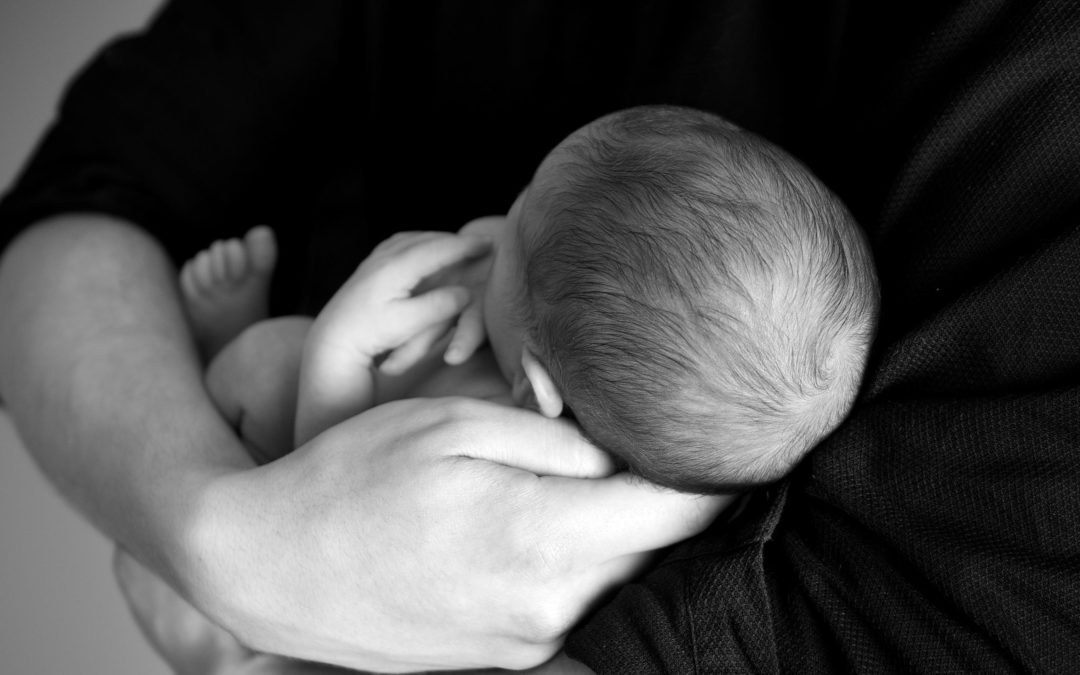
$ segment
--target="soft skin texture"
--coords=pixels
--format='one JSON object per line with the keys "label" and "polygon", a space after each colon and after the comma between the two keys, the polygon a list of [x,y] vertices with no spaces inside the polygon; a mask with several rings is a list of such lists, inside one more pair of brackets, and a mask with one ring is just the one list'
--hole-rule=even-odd
{"label": "soft skin texture", "polygon": [[[118,549],[114,558],[114,572],[130,608],[146,638],[165,660],[177,675],[323,675],[346,672],[332,666],[283,658],[255,652],[241,645],[232,635],[210,622],[167,585],[132,558]],[[512,671],[526,675],[586,675],[594,671],[561,653],[547,663],[527,671]],[[492,675],[495,671],[487,669],[480,671],[456,671]]]}
{"label": "soft skin texture", "polygon": [[[884,314],[863,396],[849,421],[821,445],[785,487],[756,498],[730,528],[678,546],[663,567],[624,589],[572,634],[572,652],[601,672],[1000,672],[1070,672],[1080,659],[1075,561],[1080,558],[1080,454],[1080,282],[1080,115],[1080,13],[1072,2],[781,3],[695,1],[683,3],[631,2],[612,12],[591,3],[440,2],[437,18],[403,2],[183,1],[168,4],[150,35],[122,44],[88,70],[20,187],[11,193],[3,237],[33,213],[105,209],[170,235],[176,257],[308,201],[311,186],[339,176],[319,170],[338,157],[371,168],[341,182],[338,194],[364,194],[340,213],[342,228],[369,247],[387,235],[406,205],[412,226],[458,223],[511,196],[563,134],[607,110],[659,101],[709,109],[794,151],[848,203],[878,253]],[[356,265],[348,258],[332,276],[320,266],[318,299],[327,298]],[[299,161],[278,152],[284,143],[305,149]],[[293,222],[300,233],[320,223],[299,215]],[[335,235],[318,254],[342,248]]]}
{"label": "soft skin texture", "polygon": [[376,403],[375,361],[381,354],[386,356],[378,368],[385,373],[401,373],[417,363],[429,349],[409,349],[422,336],[437,336],[446,332],[448,325],[469,304],[470,290],[460,285],[439,286],[414,296],[412,292],[422,280],[446,267],[485,254],[489,246],[485,240],[439,232],[398,233],[379,245],[331,300],[314,322],[305,345],[299,385],[299,403],[296,415],[297,444],[305,442],[332,425],[372,407]]}
{"label": "soft skin texture", "polygon": [[395,402],[322,434],[283,460],[254,470],[239,442],[214,410],[202,385],[199,362],[177,302],[174,272],[156,243],[134,228],[101,218],[74,216],[35,226],[9,247],[0,265],[0,391],[27,445],[49,478],[99,529],[164,578],[201,611],[253,649],[364,669],[399,672],[437,667],[533,667],[554,655],[570,627],[602,591],[627,578],[642,562],[642,553],[698,532],[714,516],[715,504],[655,490],[622,476],[586,481],[554,476],[595,474],[594,451],[573,432],[549,440],[549,453],[523,453],[515,441],[536,417],[530,412],[464,399]]}
{"label": "soft skin texture", "polygon": [[[469,268],[450,274],[440,274],[442,281],[423,295],[409,293],[430,267],[453,262],[462,255],[485,250],[483,243],[447,233],[410,233],[395,235],[367,259],[329,308],[314,323],[323,322],[329,336],[360,339],[353,347],[362,355],[365,347],[371,347],[371,335],[355,335],[355,330],[379,325],[383,337],[393,336],[387,348],[412,344],[418,335],[429,334],[428,325],[445,317],[438,289],[456,288],[471,275]],[[291,317],[260,322],[244,331],[213,359],[206,376],[207,388],[221,412],[244,434],[245,444],[261,462],[288,454],[292,448],[292,409],[300,414],[315,401],[296,403],[300,355],[313,333],[311,319]],[[142,632],[175,672],[196,674],[313,673],[337,672],[321,665],[255,652],[211,622],[136,560],[118,549],[114,567],[118,583]],[[479,356],[463,368],[444,367],[440,374],[417,382],[413,394],[428,396],[466,395],[508,403],[509,388],[490,359]],[[358,373],[352,349],[329,376],[363,380],[359,387],[371,393],[377,373],[373,367]],[[592,672],[583,665],[561,655],[530,672],[541,673]],[[380,401],[404,385],[404,381],[391,384],[383,380],[377,387]],[[358,401],[351,396],[331,410],[352,409],[348,417],[363,411],[353,407]],[[579,468],[600,473],[608,469],[601,455],[592,455],[596,466]],[[420,372],[406,375],[405,381],[431,374],[431,363],[420,364]],[[219,300],[226,301],[237,286],[228,282],[221,287]],[[206,287],[199,300],[210,298],[213,288]],[[486,269],[488,260],[473,261]],[[330,354],[330,362],[341,355]],[[333,397],[319,404],[335,402]]]}
{"label": "soft skin texture", "polygon": [[[334,421],[348,419],[377,403],[414,396],[437,397],[462,395],[509,404],[509,387],[488,355],[479,355],[466,366],[439,365],[439,343],[459,344],[463,355],[478,345],[471,337],[483,336],[482,313],[470,314],[467,308],[486,297],[479,273],[490,268],[488,236],[474,236],[482,228],[494,236],[505,218],[479,219],[464,227],[474,235],[427,232],[400,233],[384,242],[366,259],[316,320],[294,317],[263,321],[247,328],[212,360],[206,375],[207,390],[232,427],[240,429],[249,452],[262,463],[287,455],[293,449],[293,409],[297,414],[298,443],[325,430]],[[115,561],[116,578],[137,622],[151,644],[177,673],[323,673],[325,666],[254,652],[211,622],[133,558],[118,550]],[[214,301],[241,313],[251,308],[250,299],[235,295],[247,291],[242,279],[217,277],[197,270],[187,280],[203,284],[197,297],[185,286],[186,303]],[[533,672],[592,672],[561,654]],[[197,337],[231,316],[192,321]],[[580,467],[599,475],[608,470],[603,455],[592,454],[593,467]],[[233,242],[214,244],[217,254]],[[385,379],[387,369],[405,377]],[[422,279],[427,291],[413,292]],[[386,353],[378,369],[372,363]],[[542,439],[550,445],[550,429]],[[302,352],[307,363],[299,367]]]}
{"label": "soft skin texture", "polygon": [[0,266],[0,390],[0,394],[39,465],[69,501],[109,537],[114,538],[180,588],[196,587],[203,570],[191,541],[194,518],[207,485],[226,472],[251,466],[241,445],[216,412],[203,390],[201,367],[188,333],[175,290],[175,272],[156,244],[137,230],[111,219],[71,215],[37,226],[8,247]]}

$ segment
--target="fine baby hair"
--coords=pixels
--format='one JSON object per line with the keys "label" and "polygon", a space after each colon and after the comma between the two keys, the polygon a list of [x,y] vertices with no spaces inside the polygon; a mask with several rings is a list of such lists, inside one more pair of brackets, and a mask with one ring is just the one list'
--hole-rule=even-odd
{"label": "fine baby hair", "polygon": [[856,397],[879,310],[876,276],[864,233],[841,202],[803,165],[775,145],[712,114],[680,107],[650,106],[626,110],[601,118],[567,139],[554,153],[560,164],[554,177],[534,185],[522,219],[542,219],[542,226],[525,228],[522,244],[527,334],[585,433],[646,479],[683,491],[712,492],[736,490],[777,480],[842,421]]}

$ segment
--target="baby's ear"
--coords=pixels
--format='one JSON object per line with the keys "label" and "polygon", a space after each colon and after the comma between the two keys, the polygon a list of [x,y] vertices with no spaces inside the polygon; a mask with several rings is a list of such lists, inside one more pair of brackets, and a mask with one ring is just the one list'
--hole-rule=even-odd
{"label": "baby's ear", "polygon": [[542,415],[551,418],[556,418],[561,415],[564,403],[558,390],[548,371],[537,359],[528,347],[522,349],[522,365],[525,376],[529,382],[538,407]]}

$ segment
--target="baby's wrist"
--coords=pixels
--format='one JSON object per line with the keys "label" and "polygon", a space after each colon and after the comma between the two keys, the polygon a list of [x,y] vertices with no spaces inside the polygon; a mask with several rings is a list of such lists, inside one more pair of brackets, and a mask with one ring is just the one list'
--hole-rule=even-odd
{"label": "baby's wrist", "polygon": [[346,367],[353,369],[372,368],[378,355],[373,347],[366,345],[354,335],[345,336],[339,331],[329,329],[316,320],[305,341],[303,359],[306,366],[321,370],[325,367],[335,368]]}

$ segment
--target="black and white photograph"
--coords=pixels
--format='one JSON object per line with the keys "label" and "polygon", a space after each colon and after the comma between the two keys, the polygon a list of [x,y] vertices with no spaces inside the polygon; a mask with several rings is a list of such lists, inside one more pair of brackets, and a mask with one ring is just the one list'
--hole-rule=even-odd
{"label": "black and white photograph", "polygon": [[452,0],[46,0],[0,3],[0,675],[297,675],[458,672],[479,675],[703,675],[715,673],[1069,673],[1080,663],[1080,8],[1067,0],[976,0],[895,2]]}

